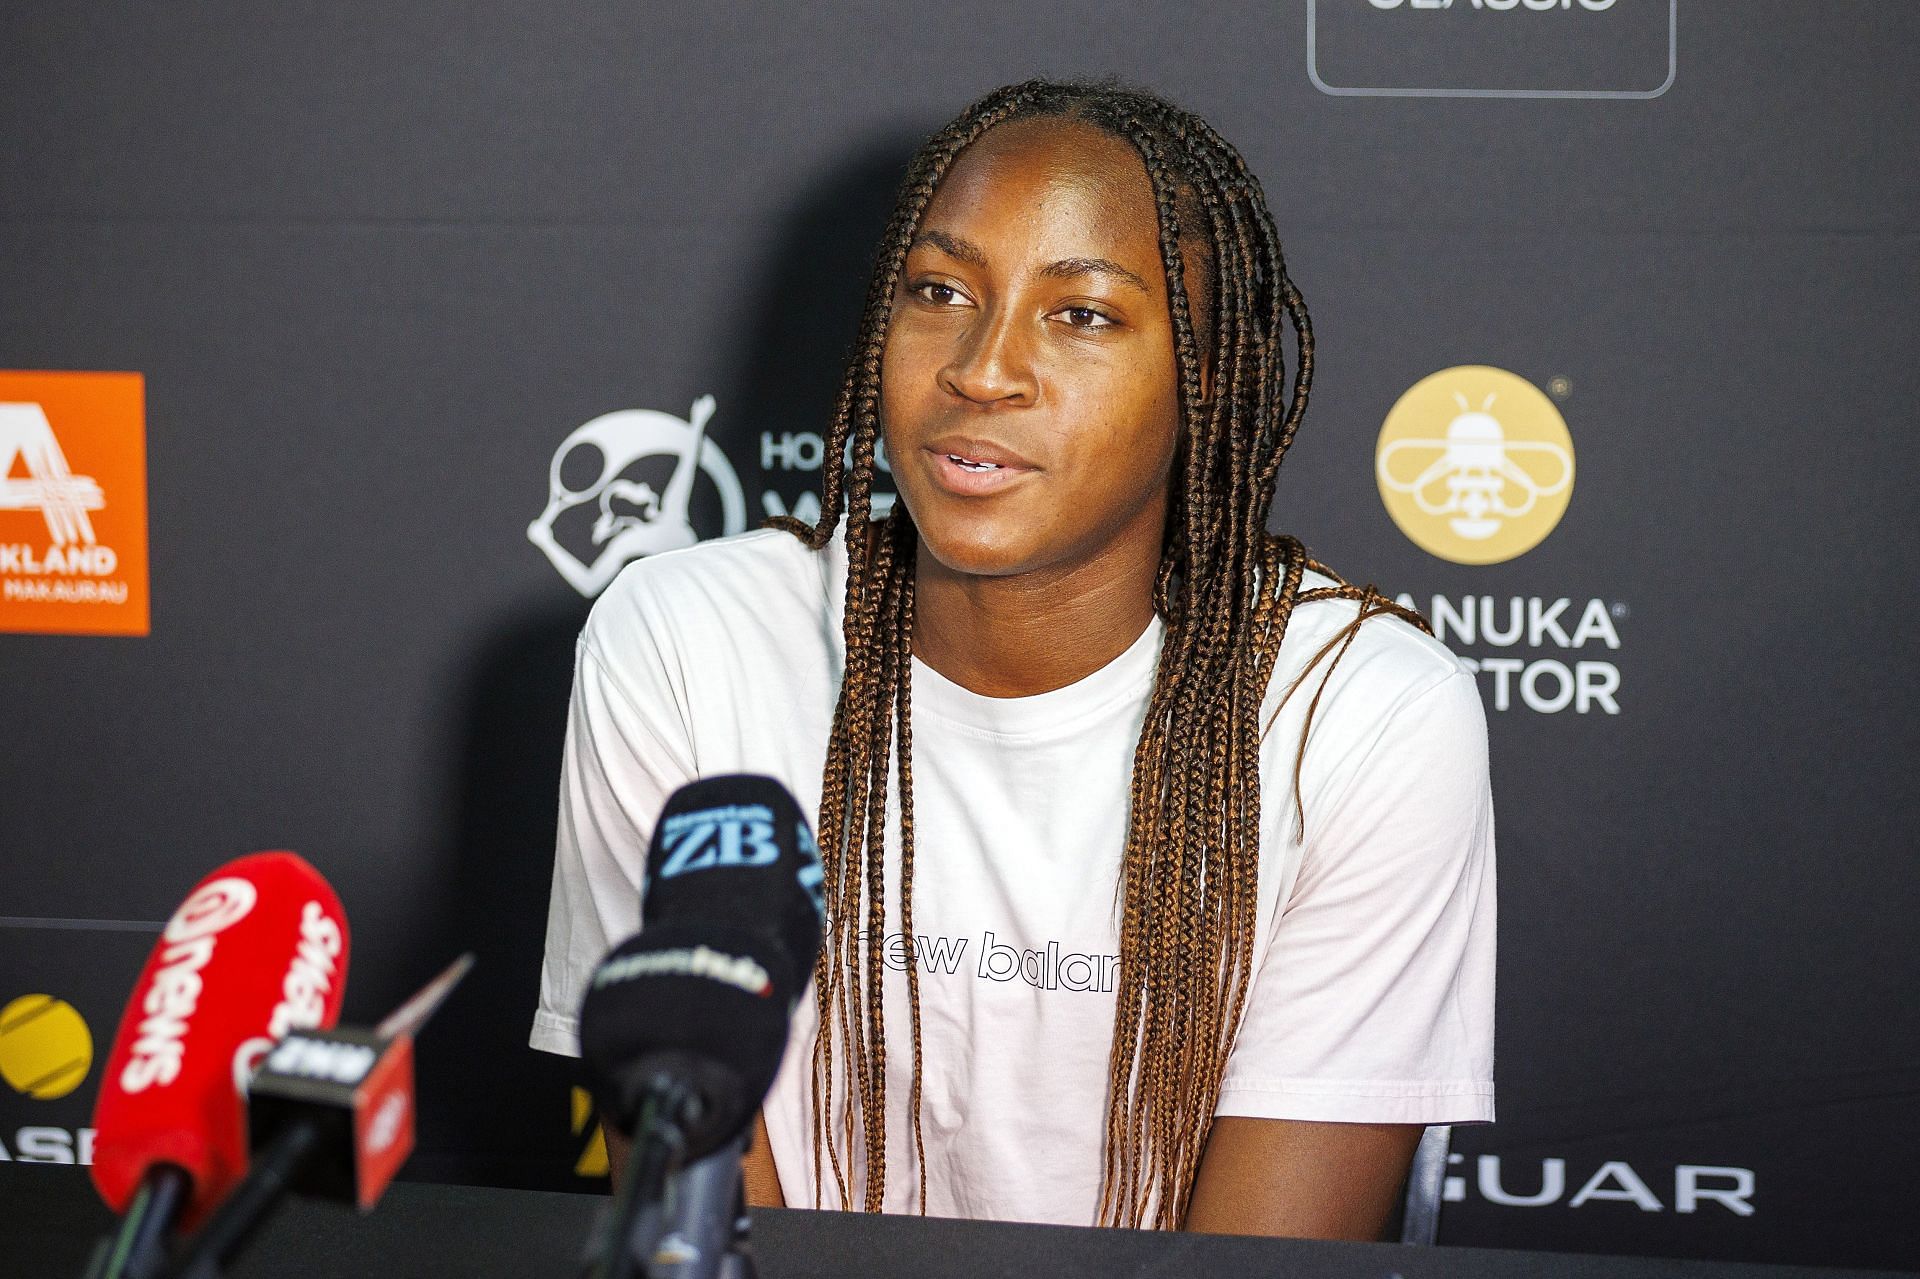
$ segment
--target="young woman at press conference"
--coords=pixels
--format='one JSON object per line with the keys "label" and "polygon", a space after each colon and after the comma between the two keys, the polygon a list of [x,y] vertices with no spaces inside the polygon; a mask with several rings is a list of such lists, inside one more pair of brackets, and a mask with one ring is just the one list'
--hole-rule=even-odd
{"label": "young woman at press conference", "polygon": [[[1141,91],[1034,81],[989,93],[915,155],[883,239],[828,445],[821,521],[750,533],[635,562],[598,601],[578,646],[537,1048],[577,1052],[572,1016],[594,963],[638,924],[638,886],[653,819],[668,792],[695,776],[748,770],[781,778],[818,817],[829,909],[827,942],[746,1163],[751,1201],[953,1216],[1351,1238],[1376,1237],[1390,1216],[1423,1125],[1491,1120],[1494,866],[1484,720],[1472,676],[1411,614],[1336,577],[1267,525],[1277,473],[1306,408],[1313,341],[1260,185],[1236,151],[1199,118]],[[871,519],[876,450],[884,444],[900,498],[885,519]]]}

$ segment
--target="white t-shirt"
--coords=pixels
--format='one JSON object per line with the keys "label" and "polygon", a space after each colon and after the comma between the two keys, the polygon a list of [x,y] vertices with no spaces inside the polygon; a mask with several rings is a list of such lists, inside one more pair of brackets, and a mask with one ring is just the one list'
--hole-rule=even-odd
{"label": "white t-shirt", "polygon": [[[1165,626],[1156,618],[1127,651],[1081,681],[1041,695],[1001,699],[974,694],[914,660],[912,698],[916,824],[915,909],[924,1059],[922,1111],[928,1214],[1088,1225],[1097,1219],[1118,947],[1117,882],[1127,829],[1129,777]],[[1459,1123],[1493,1118],[1494,843],[1483,712],[1471,673],[1442,645],[1397,618],[1369,619],[1330,676],[1305,749],[1305,842],[1294,823],[1293,768],[1307,705],[1325,663],[1285,705],[1262,745],[1262,854],[1253,980],[1216,1114],[1328,1121]],[[592,967],[638,927],[640,884],[653,820],[671,790],[701,775],[747,771],[775,776],[817,817],[825,749],[843,666],[844,543],[814,553],[785,531],[755,531],[634,562],[595,605],[579,643],[562,778],[555,874],[533,1047],[577,1055],[576,1012]],[[809,1089],[817,1017],[810,988],[800,1002],[786,1059],[763,1108],[786,1203],[815,1205]],[[888,1211],[919,1211],[918,1175],[912,1161],[905,945],[887,950]],[[1262,724],[1303,665],[1358,609],[1337,599],[1298,606],[1279,654]],[[898,931],[898,809],[888,842],[889,935]],[[830,1169],[818,1203],[840,1208]]]}

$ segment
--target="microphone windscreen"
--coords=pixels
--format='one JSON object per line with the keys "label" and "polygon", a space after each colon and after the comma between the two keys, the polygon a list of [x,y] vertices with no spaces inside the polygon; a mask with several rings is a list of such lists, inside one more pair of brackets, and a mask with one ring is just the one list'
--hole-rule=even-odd
{"label": "microphone windscreen", "polygon": [[738,1136],[764,1098],[778,1070],[785,1047],[791,1010],[801,979],[791,965],[783,943],[764,930],[703,920],[672,920],[644,930],[610,953],[593,972],[578,1020],[582,1057],[591,1090],[620,1131],[631,1133],[647,1079],[661,1070],[698,1083],[706,1113],[689,1129],[687,1159],[697,1159]]}
{"label": "microphone windscreen", "polygon": [[96,1136],[91,1176],[102,1198],[116,1213],[124,1211],[147,1170],[158,1162],[176,1165],[192,1176],[192,1191],[180,1225],[189,1229],[245,1175],[247,1160],[243,1094],[247,1078],[273,1041],[293,1028],[331,1027],[339,1015],[350,942],[339,898],[318,871],[292,852],[276,851],[242,856],[204,878],[169,920],[135,985],[105,1067],[94,1116]]}
{"label": "microphone windscreen", "polygon": [[655,827],[648,855],[642,913],[643,931],[670,920],[705,919],[773,930],[785,944],[788,964],[800,974],[811,971],[821,943],[824,902],[820,855],[809,824],[795,796],[776,779],[762,775],[736,774],[703,778],[680,788],[669,797]]}

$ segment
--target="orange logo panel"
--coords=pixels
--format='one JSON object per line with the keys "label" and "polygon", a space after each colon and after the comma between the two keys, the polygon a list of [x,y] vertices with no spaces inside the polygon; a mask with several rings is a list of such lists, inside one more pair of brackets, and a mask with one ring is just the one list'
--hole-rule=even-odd
{"label": "orange logo panel", "polygon": [[0,632],[145,635],[150,632],[145,455],[144,381],[141,374],[117,372],[0,372]]}

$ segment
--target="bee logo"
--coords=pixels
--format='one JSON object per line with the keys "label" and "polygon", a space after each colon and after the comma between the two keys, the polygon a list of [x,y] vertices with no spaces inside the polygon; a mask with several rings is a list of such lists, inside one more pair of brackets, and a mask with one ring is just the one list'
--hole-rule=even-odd
{"label": "bee logo", "polygon": [[1376,477],[1383,502],[1394,523],[1416,544],[1436,557],[1462,564],[1491,564],[1513,559],[1534,548],[1550,534],[1566,510],[1574,480],[1574,452],[1566,424],[1551,399],[1523,378],[1491,366],[1458,366],[1427,376],[1407,391],[1387,414],[1376,449]]}

